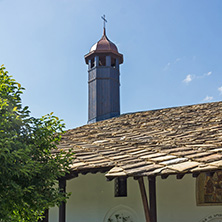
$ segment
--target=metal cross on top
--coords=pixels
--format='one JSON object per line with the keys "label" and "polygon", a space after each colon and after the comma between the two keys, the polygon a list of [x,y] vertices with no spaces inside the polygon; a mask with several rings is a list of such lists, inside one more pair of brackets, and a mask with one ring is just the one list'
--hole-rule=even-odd
{"label": "metal cross on top", "polygon": [[107,21],[105,17],[105,15],[101,16],[101,17],[104,21],[104,30],[105,28],[105,24]]}

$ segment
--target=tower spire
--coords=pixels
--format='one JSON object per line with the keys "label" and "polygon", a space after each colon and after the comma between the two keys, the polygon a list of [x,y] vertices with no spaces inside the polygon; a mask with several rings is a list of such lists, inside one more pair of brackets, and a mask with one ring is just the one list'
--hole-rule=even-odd
{"label": "tower spire", "polygon": [[101,16],[101,17],[103,20],[103,35],[106,35],[106,26],[105,26],[107,22],[106,17],[105,19],[105,15]]}

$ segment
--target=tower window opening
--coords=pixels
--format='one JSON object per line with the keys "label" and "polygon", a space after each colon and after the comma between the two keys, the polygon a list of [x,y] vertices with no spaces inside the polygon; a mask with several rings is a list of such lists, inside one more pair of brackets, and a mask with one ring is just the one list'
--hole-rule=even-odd
{"label": "tower window opening", "polygon": [[106,66],[106,57],[104,56],[99,56],[99,66]]}
{"label": "tower window opening", "polygon": [[116,66],[116,60],[117,59],[113,58],[111,60],[111,67],[115,68]]}
{"label": "tower window opening", "polygon": [[95,58],[91,59],[91,67],[92,69],[95,65]]}

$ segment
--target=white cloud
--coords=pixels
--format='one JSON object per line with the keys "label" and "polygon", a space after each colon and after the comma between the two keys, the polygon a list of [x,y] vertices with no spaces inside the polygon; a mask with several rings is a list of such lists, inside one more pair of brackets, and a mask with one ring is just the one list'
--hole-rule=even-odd
{"label": "white cloud", "polygon": [[169,61],[165,67],[164,66],[164,71],[168,70],[171,64]]}
{"label": "white cloud", "polygon": [[212,74],[212,71],[211,71],[207,73],[208,76]]}
{"label": "white cloud", "polygon": [[213,97],[211,96],[207,96],[202,100],[205,101],[209,101],[213,100]]}
{"label": "white cloud", "polygon": [[201,75],[194,75],[188,74],[184,80],[183,81],[183,82],[188,83],[192,81],[194,79],[201,79],[207,77],[205,76],[209,76],[212,75],[212,71],[207,72],[209,73],[205,73]]}
{"label": "white cloud", "polygon": [[210,76],[212,73],[212,71],[208,71],[210,72],[203,74],[203,78],[205,76]]}
{"label": "white cloud", "polygon": [[201,79],[206,77],[212,75],[212,71],[210,71],[201,75],[197,75],[196,77],[197,79]]}
{"label": "white cloud", "polygon": [[166,63],[168,64],[162,69],[165,71],[166,71],[174,64],[179,63],[177,62],[181,61],[181,58],[176,58],[174,61],[170,62]]}
{"label": "white cloud", "polygon": [[175,59],[174,64],[179,63],[177,62],[181,61],[181,58],[176,58],[176,61]]}
{"label": "white cloud", "polygon": [[190,75],[192,74],[188,74],[184,80],[183,81],[183,82],[188,83],[192,81],[193,79],[194,78]]}
{"label": "white cloud", "polygon": [[222,86],[218,88],[218,90],[220,93],[221,96],[222,94]]}

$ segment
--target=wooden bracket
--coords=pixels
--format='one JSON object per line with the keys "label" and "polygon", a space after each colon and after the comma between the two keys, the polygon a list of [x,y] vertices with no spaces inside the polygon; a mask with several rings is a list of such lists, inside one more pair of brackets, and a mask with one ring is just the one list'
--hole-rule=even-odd
{"label": "wooden bracket", "polygon": [[144,183],[143,177],[139,177],[138,181],[140,189],[142,199],[144,210],[146,222],[151,222],[150,215],[150,213],[148,203],[147,196]]}

